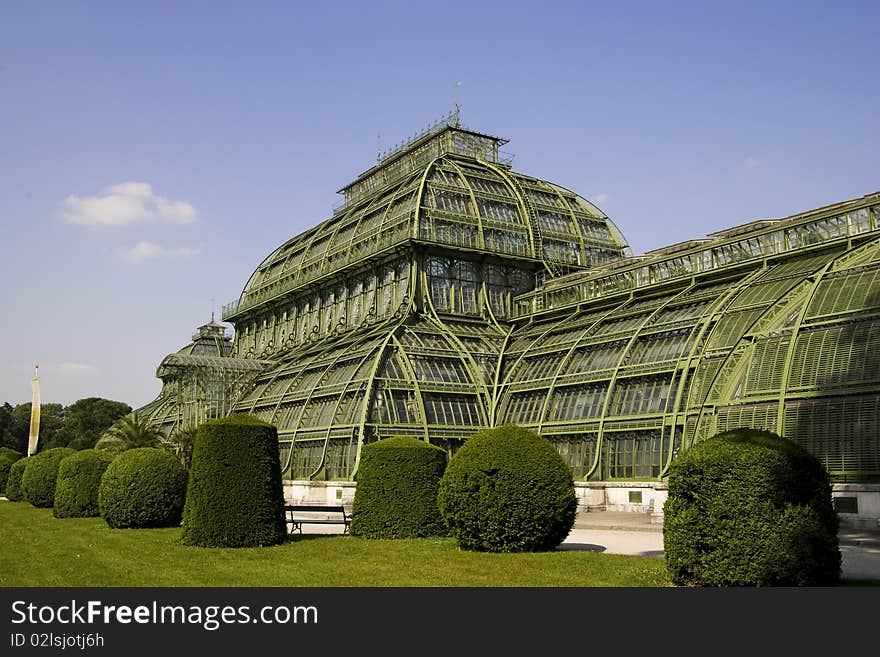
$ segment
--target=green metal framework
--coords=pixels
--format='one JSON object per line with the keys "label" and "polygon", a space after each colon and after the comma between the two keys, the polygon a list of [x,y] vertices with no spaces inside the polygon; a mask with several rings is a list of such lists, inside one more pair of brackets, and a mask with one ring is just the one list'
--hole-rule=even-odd
{"label": "green metal framework", "polygon": [[607,267],[605,272],[552,283],[516,299],[516,337],[507,351],[500,417],[538,429],[566,456],[576,476],[588,479],[654,479],[664,476],[674,455],[694,442],[734,427],[748,426],[773,430],[802,444],[821,458],[836,481],[866,481],[880,476],[880,351],[880,195],[875,194],[782,220],[759,222],[714,234],[710,240],[677,245]]}
{"label": "green metal framework", "polygon": [[215,323],[213,316],[211,322],[198,328],[191,343],[164,358],[157,370],[157,377],[162,380],[163,386],[158,397],[150,403],[136,411],[138,415],[148,420],[168,436],[180,429],[193,427],[207,420],[224,417],[231,412],[233,401],[251,387],[253,378],[270,363],[254,359],[232,358],[232,341],[223,325]]}
{"label": "green metal framework", "polygon": [[223,308],[223,319],[236,326],[233,343],[214,322],[201,328],[191,347],[166,358],[157,372],[165,385],[159,398],[140,411],[170,429],[237,411],[253,414],[278,426],[286,475],[296,479],[351,479],[363,444],[393,435],[412,435],[453,451],[474,431],[510,421],[537,429],[557,446],[579,480],[662,479],[676,452],[721,430],[745,425],[774,430],[803,444],[821,458],[837,481],[864,481],[880,477],[880,323],[880,193],[781,219],[754,222],[635,257],[610,219],[589,201],[557,185],[515,172],[500,150],[505,140],[465,129],[452,115],[391,153],[343,189],[344,202],[327,221],[283,244],[259,265],[237,300]]}

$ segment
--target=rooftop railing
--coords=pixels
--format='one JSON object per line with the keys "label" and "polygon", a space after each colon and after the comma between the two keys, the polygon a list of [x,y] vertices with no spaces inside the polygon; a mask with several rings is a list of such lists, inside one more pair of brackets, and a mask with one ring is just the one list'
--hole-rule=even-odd
{"label": "rooftop railing", "polygon": [[[820,245],[880,230],[880,205],[865,205],[827,216],[807,219],[797,216],[784,220],[768,220],[756,222],[753,232],[723,231],[715,233],[716,237],[695,248],[666,257],[661,255],[637,260],[626,267],[620,267],[620,262],[603,267],[603,271],[575,279],[563,285],[555,285],[552,289],[542,288],[517,297],[514,302],[513,318],[521,318],[538,312],[570,306],[602,297],[679,278],[683,279],[733,265],[813,248]],[[736,233],[740,239],[723,236]]]}

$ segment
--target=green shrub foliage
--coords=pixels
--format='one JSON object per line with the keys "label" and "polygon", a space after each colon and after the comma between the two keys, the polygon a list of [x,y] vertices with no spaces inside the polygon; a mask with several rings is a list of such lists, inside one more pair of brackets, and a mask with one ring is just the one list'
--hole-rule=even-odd
{"label": "green shrub foliage", "polygon": [[449,530],[440,513],[437,501],[439,484],[447,464],[446,450],[411,437],[394,437],[365,445],[361,451],[350,531],[352,535],[367,538],[417,538],[449,535]]}
{"label": "green shrub foliage", "polygon": [[439,508],[447,524],[463,549],[498,552],[546,551],[554,549],[566,538],[574,523],[577,503],[571,471],[550,442],[532,431],[512,424],[482,431],[470,437],[451,459],[441,480],[438,495]]}
{"label": "green shrub foliage", "polygon": [[277,431],[275,427],[249,415],[238,414],[205,423],[197,428],[182,525],[182,542],[189,545],[209,547],[239,547],[275,545],[284,542],[287,536]]}
{"label": "green shrub foliage", "polygon": [[0,447],[0,458],[7,457],[13,462],[25,457],[23,454],[13,449],[6,447]]}
{"label": "green shrub foliage", "polygon": [[144,447],[127,450],[113,459],[102,476],[98,494],[99,512],[111,528],[144,528],[176,526],[180,524],[187,486],[187,473],[178,460],[171,454],[159,448]]}
{"label": "green shrub foliage", "polygon": [[745,428],[722,433],[683,452],[670,466],[668,498],[664,507],[664,544],[667,569],[674,584],[689,586],[816,586],[833,585],[839,582],[841,559],[838,540],[838,520],[832,504],[830,479],[820,461],[798,445],[773,433]]}
{"label": "green shrub foliage", "polygon": [[62,459],[75,453],[74,449],[67,447],[58,447],[39,452],[30,458],[21,479],[21,489],[24,500],[39,508],[51,508],[54,504],[57,479],[59,467]]}
{"label": "green shrub foliage", "polygon": [[0,447],[0,492],[5,491],[6,487],[6,481],[8,477],[9,471],[13,463],[23,458],[23,455],[16,451],[5,447]]}
{"label": "green shrub foliage", "polygon": [[29,458],[23,458],[14,462],[10,467],[6,483],[6,496],[8,501],[14,502],[23,501],[23,495],[21,489],[21,483],[22,477],[28,462]]}
{"label": "green shrub foliage", "polygon": [[101,450],[86,449],[68,456],[60,462],[56,487],[53,514],[55,518],[99,517],[98,492],[102,476],[114,457]]}

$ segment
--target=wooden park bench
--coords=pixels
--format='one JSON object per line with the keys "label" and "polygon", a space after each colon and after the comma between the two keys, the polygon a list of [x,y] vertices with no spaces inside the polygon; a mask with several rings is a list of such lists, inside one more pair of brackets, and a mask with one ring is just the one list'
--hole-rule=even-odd
{"label": "wooden park bench", "polygon": [[[343,505],[296,504],[287,504],[285,508],[287,515],[287,522],[291,524],[290,533],[297,531],[302,535],[302,524],[339,524],[344,525],[343,534],[348,534],[351,520],[351,514],[347,514]],[[319,517],[313,515],[303,516],[302,514],[324,514]]]}

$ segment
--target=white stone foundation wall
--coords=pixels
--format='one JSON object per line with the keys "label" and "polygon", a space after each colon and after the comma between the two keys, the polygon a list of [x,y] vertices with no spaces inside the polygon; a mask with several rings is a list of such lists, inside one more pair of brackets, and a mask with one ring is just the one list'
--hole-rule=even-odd
{"label": "white stone foundation wall", "polygon": [[[650,514],[652,523],[663,524],[663,506],[668,496],[668,486],[663,482],[574,482],[579,512],[592,512],[605,511],[643,513]],[[840,527],[860,529],[880,529],[880,484],[833,484],[832,497],[849,498],[845,501],[852,506],[854,497],[857,513],[839,512]],[[287,480],[284,484],[285,500],[289,503],[307,503],[329,505],[342,503],[349,511],[353,504],[356,486],[356,482]]]}
{"label": "white stone foundation wall", "polygon": [[832,498],[848,498],[849,503],[854,497],[858,513],[842,512],[842,507],[838,506],[838,515],[841,527],[857,529],[880,529],[880,484],[833,484],[832,489]]}
{"label": "white stone foundation wall", "polygon": [[665,483],[655,482],[575,482],[575,487],[579,510],[585,512],[603,511],[645,513],[650,514],[652,522],[662,523],[663,506],[668,496],[668,488]]}
{"label": "white stone foundation wall", "polygon": [[356,486],[356,482],[326,481],[284,480],[284,495],[286,503],[299,504],[317,504],[326,505],[343,504],[349,512],[353,504]]}

